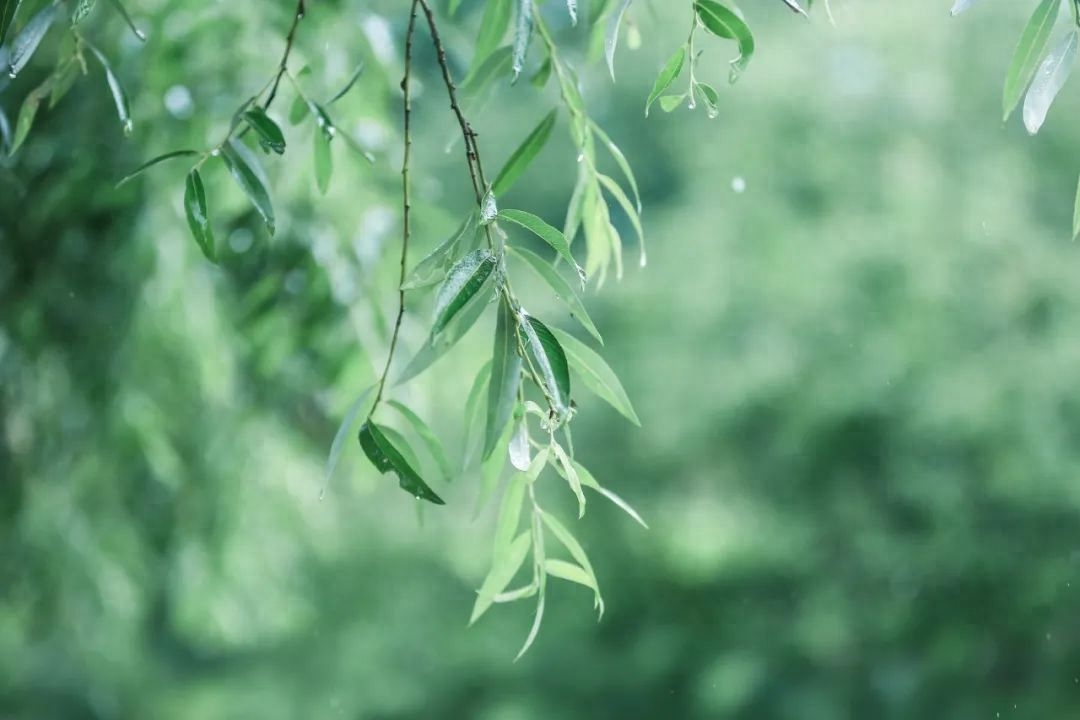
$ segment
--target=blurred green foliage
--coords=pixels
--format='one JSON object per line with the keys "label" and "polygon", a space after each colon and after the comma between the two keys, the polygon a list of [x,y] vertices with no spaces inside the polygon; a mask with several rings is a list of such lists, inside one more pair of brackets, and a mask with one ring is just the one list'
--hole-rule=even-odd
{"label": "blurred green foliage", "polygon": [[[164,166],[117,190],[113,182],[154,153],[217,142],[236,106],[274,70],[292,3],[156,0],[137,9],[150,41],[141,45],[102,9],[83,21],[129,89],[136,133],[124,138],[100,71],[80,80],[65,101],[43,115],[21,152],[0,164],[0,717],[9,718],[746,718],[1073,718],[1080,709],[1080,399],[1074,385],[1080,361],[1080,247],[1067,239],[1080,144],[1077,95],[1067,87],[1037,140],[999,122],[1000,78],[1028,7],[986,2],[951,23],[942,2],[833,3],[838,25],[802,21],[775,3],[745,3],[759,49],[739,85],[726,86],[726,58],[713,56],[720,115],[641,113],[654,74],[683,37],[688,16],[659,1],[636,9],[643,49],[620,52],[617,85],[600,65],[583,74],[587,103],[634,162],[645,201],[651,264],[586,299],[645,427],[637,430],[588,395],[574,436],[579,458],[645,515],[650,532],[596,501],[579,530],[604,588],[608,611],[597,625],[584,588],[556,586],[539,642],[518,664],[509,662],[529,624],[528,607],[502,609],[464,627],[487,562],[492,509],[472,518],[479,480],[471,473],[438,488],[449,507],[425,509],[423,526],[397,484],[366,467],[354,442],[322,500],[322,464],[338,421],[384,356],[395,278],[400,3],[313,2],[297,41],[311,91],[329,98],[362,59],[368,68],[335,117],[378,155],[373,167],[335,147],[335,176],[325,199],[314,188],[310,124],[289,130],[285,157],[268,161],[279,217],[273,240],[221,170],[204,178],[223,250],[221,267],[208,265],[188,235],[181,208],[184,168]],[[430,54],[424,49],[418,109],[419,245],[434,248],[469,206],[465,180]],[[429,418],[450,449],[460,447],[464,395],[490,335],[477,334],[415,382],[394,391]],[[554,102],[515,85],[474,110],[486,153],[503,159]],[[560,127],[557,149],[525,175],[511,195],[558,219],[575,178],[574,159]],[[480,3],[465,1],[446,36],[463,70]],[[8,112],[49,67],[38,60],[0,95]],[[424,340],[426,305],[404,327],[411,349]],[[545,501],[572,514],[572,499],[559,487]]]}

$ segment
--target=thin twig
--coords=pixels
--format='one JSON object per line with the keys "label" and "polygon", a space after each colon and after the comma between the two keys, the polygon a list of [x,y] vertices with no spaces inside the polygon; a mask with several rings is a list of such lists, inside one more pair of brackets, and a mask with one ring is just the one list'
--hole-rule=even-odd
{"label": "thin twig", "polygon": [[293,17],[292,23],[286,37],[286,45],[275,76],[266,99],[263,104],[263,109],[267,110],[276,97],[279,86],[283,77],[287,71],[287,65],[292,50],[297,29],[306,12],[306,0],[298,0]]}
{"label": "thin twig", "polygon": [[401,87],[403,94],[403,144],[402,181],[403,223],[402,242],[398,288],[399,301],[397,314],[384,369],[380,378],[377,391],[371,413],[373,414],[382,398],[396,348],[399,336],[405,309],[405,291],[403,287],[406,276],[407,255],[411,229],[410,222],[411,209],[410,188],[410,166],[412,141],[411,132],[411,86],[413,43],[417,14],[417,6],[423,0],[412,0],[408,25],[406,33],[404,71]]}

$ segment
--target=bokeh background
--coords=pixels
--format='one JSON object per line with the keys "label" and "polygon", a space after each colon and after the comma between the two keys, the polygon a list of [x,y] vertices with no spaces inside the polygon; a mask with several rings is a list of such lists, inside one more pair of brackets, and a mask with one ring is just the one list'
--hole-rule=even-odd
{"label": "bokeh background", "polygon": [[[311,1],[293,63],[312,66],[304,84],[315,97],[330,97],[362,58],[368,66],[358,86],[332,109],[337,121],[377,155],[374,167],[335,146],[335,177],[325,198],[314,189],[310,121],[289,130],[286,156],[267,159],[280,223],[270,239],[222,169],[206,173],[213,223],[225,250],[220,267],[205,262],[187,233],[180,207],[185,166],[164,165],[118,190],[114,181],[156,152],[218,142],[235,107],[274,71],[293,2],[148,0],[128,3],[151,40],[140,45],[102,2],[83,28],[111,57],[133,100],[135,134],[123,137],[99,68],[40,120],[20,154],[0,162],[0,717],[13,719],[434,718],[1062,719],[1080,717],[1080,250],[1069,231],[1080,153],[1080,91],[1068,85],[1038,138],[1000,119],[1000,81],[1032,2],[986,2],[951,20],[947,0],[833,0],[836,28],[819,12],[807,23],[774,2],[744,2],[759,51],[738,86],[724,83],[731,44],[708,43],[701,64],[721,93],[721,114],[641,112],[653,76],[689,27],[689,2],[635,3],[642,48],[620,50],[616,84],[599,63],[582,73],[589,109],[628,153],[642,185],[651,261],[586,299],[645,427],[638,429],[586,394],[574,427],[578,458],[645,515],[648,532],[597,498],[575,529],[592,557],[609,609],[598,624],[585,589],[555,584],[538,644],[518,663],[511,662],[531,622],[531,606],[498,607],[467,629],[469,608],[489,560],[492,508],[475,516],[476,472],[437,487],[450,504],[418,519],[411,499],[365,465],[353,440],[323,500],[323,463],[340,418],[384,357],[399,234],[397,183],[402,2]],[[418,51],[417,253],[440,242],[468,207],[463,164],[429,49]],[[491,337],[485,324],[417,381],[394,392],[432,422],[459,463],[464,396]],[[470,108],[493,167],[556,100],[523,82]],[[547,154],[503,201],[559,221],[574,180],[574,158],[562,123]],[[444,28],[459,75],[467,64],[481,3],[468,0]],[[8,115],[50,68],[54,36],[0,98]],[[404,343],[415,349],[425,336],[429,300],[406,319]],[[563,25],[551,11],[569,56],[580,61],[586,32]],[[544,501],[572,517],[567,491],[549,480]],[[536,287],[530,308],[570,328]],[[286,85],[277,118],[293,99]]]}

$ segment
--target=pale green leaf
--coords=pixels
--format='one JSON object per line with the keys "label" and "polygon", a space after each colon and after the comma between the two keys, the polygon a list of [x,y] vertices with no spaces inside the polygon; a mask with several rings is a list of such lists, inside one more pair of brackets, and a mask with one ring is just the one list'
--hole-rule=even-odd
{"label": "pale green leaf", "polygon": [[1061,0],[1041,0],[1031,16],[1023,31],[1007,71],[1003,92],[1003,120],[1007,120],[1019,102],[1030,82],[1044,52],[1059,11]]}
{"label": "pale green leaf", "polygon": [[589,390],[608,403],[621,414],[636,425],[640,426],[640,421],[626,393],[614,372],[597,353],[573,336],[558,329],[552,330],[565,352],[570,364],[577,372],[582,381]]}

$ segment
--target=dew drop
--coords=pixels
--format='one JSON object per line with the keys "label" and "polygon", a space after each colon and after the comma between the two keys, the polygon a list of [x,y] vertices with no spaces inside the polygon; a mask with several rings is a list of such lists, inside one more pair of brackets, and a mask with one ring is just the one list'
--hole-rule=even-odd
{"label": "dew drop", "polygon": [[731,186],[733,191],[738,194],[742,194],[746,189],[746,183],[745,179],[741,176],[734,176],[731,182]]}
{"label": "dew drop", "polygon": [[647,264],[647,257],[645,252],[642,252],[639,261],[639,265],[641,268],[645,268]]}
{"label": "dew drop", "polygon": [[580,163],[584,161],[584,153],[580,153],[577,157],[577,162]]}

